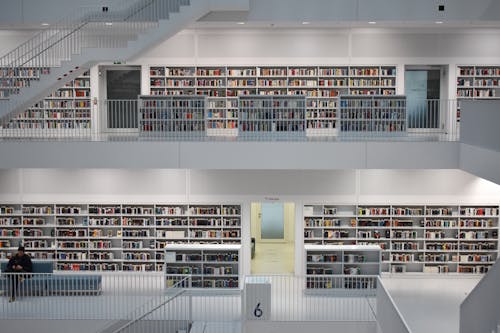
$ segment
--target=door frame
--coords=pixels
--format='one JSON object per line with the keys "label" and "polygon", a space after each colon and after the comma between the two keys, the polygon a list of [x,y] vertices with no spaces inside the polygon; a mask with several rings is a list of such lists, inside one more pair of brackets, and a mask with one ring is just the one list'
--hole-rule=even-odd
{"label": "door frame", "polygon": [[[404,65],[404,82],[406,79],[406,71],[419,71],[440,70],[440,87],[439,100],[442,101],[446,99],[447,93],[447,86],[448,84],[446,74],[448,65],[440,64],[429,65],[417,64],[413,65],[411,64],[407,65]],[[408,128],[408,133],[423,133],[423,132],[431,134],[433,133],[440,134],[446,126],[445,120],[447,116],[443,114],[443,110],[439,110],[439,115],[438,126],[435,128]],[[404,84],[404,93],[407,97],[406,90],[406,84]],[[442,85],[445,84],[445,86]]]}
{"label": "door frame", "polygon": [[99,114],[97,116],[100,124],[100,128],[101,132],[112,134],[121,134],[128,135],[133,134],[135,135],[139,133],[139,128],[108,128],[108,119],[107,106],[103,104],[108,100],[107,93],[107,72],[115,70],[117,71],[122,70],[138,70],[140,74],[140,87],[142,87],[142,69],[141,65],[118,65],[107,64],[98,66],[99,76],[99,92],[100,100],[97,102],[100,103],[98,110],[99,110]]}

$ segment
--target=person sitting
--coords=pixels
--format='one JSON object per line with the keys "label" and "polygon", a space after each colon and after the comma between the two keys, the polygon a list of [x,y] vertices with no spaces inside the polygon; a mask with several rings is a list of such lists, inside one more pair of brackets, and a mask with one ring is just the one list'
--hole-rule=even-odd
{"label": "person sitting", "polygon": [[32,262],[30,256],[23,251],[25,250],[23,246],[19,246],[18,251],[9,261],[6,268],[6,273],[9,273],[10,277],[10,287],[9,289],[10,293],[10,297],[9,302],[15,301],[17,288],[20,281],[22,281],[25,277],[26,273],[32,272]]}

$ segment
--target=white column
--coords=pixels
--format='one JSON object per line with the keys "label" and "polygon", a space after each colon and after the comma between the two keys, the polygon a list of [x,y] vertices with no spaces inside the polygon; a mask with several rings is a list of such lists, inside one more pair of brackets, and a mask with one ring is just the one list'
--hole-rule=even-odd
{"label": "white column", "polygon": [[150,81],[149,70],[150,66],[148,65],[141,65],[141,95],[150,95]]}
{"label": "white column", "polygon": [[397,64],[396,67],[397,78],[396,79],[396,95],[404,95],[405,93],[405,65],[403,64]]}
{"label": "white column", "polygon": [[95,65],[90,68],[90,84],[91,90],[90,88],[91,108],[91,127],[92,135],[95,136],[101,131],[102,125],[100,122],[101,118],[99,116],[100,113],[99,102],[101,98],[100,93],[99,70],[99,66]]}

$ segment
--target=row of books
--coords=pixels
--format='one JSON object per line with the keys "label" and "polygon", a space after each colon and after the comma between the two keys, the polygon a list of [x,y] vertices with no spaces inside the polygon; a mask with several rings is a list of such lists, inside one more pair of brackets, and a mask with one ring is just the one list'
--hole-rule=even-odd
{"label": "row of books", "polygon": [[175,77],[184,76],[228,76],[232,77],[247,76],[339,76],[344,76],[348,75],[357,76],[396,76],[396,68],[391,66],[383,67],[362,67],[358,66],[350,67],[346,66],[342,67],[312,66],[297,67],[283,66],[270,66],[256,67],[252,66],[244,67],[227,67],[223,66],[217,67],[163,67],[163,66],[150,67],[150,76],[154,77],[163,76],[171,76]]}
{"label": "row of books", "polygon": [[480,89],[476,88],[477,89],[459,89],[457,92],[457,97],[467,97],[488,98],[495,98],[496,96],[496,91],[495,89],[491,89],[481,88]]}
{"label": "row of books", "polygon": [[[361,216],[366,215],[410,215],[419,216],[424,214],[424,208],[404,207],[388,207],[358,207],[357,214]],[[461,207],[457,213],[463,216],[495,216],[499,215],[499,207]],[[439,216],[444,215],[455,215],[453,212],[459,208],[447,207],[429,207],[425,209],[425,215]],[[337,207],[326,207],[325,205],[323,215],[337,215]],[[305,215],[311,215],[312,211],[309,210]],[[313,206],[305,206],[305,208],[311,207]],[[360,103],[364,103],[364,101],[360,101]]]}
{"label": "row of books", "polygon": [[27,68],[19,67],[13,67],[9,68],[0,68],[0,78],[9,77],[35,78],[37,79],[42,75],[46,75],[50,73],[50,68],[45,68],[31,67]]}
{"label": "row of books", "polygon": [[493,66],[491,67],[459,67],[458,70],[458,76],[500,76],[500,68],[498,67]]}
{"label": "row of books", "polygon": [[[174,89],[174,86],[170,89],[159,82],[151,87],[150,96],[192,96],[196,95],[200,96],[219,97],[233,97],[253,95],[260,95],[264,96],[269,95],[306,96],[309,97],[335,97],[341,94],[360,95],[395,95],[395,88],[366,89],[358,88],[361,85],[342,88],[338,85],[337,89],[330,89],[334,86],[320,85],[298,81],[293,81],[288,87],[282,86],[278,86],[262,85],[258,87],[252,83],[247,83],[239,85],[235,83],[230,84],[227,88],[221,87],[201,87],[187,86],[182,89]],[[382,87],[391,86],[387,84]]]}

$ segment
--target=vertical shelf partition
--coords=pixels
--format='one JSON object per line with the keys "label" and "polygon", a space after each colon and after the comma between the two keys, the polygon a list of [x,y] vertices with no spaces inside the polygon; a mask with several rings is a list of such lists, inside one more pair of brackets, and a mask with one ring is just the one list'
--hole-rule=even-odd
{"label": "vertical shelf partition", "polygon": [[499,207],[495,205],[474,206],[460,205],[346,205],[323,204],[325,205],[305,205],[304,210],[304,244],[309,245],[377,245],[382,251],[381,272],[403,273],[408,272],[441,273],[470,273],[479,274],[486,273],[498,258],[499,244]]}

